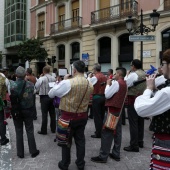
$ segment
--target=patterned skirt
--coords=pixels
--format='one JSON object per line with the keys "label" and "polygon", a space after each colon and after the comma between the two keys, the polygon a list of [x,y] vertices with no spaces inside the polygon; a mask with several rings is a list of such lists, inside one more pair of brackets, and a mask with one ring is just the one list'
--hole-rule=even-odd
{"label": "patterned skirt", "polygon": [[170,170],[170,140],[159,139],[154,136],[153,146],[152,150],[150,166],[150,170]]}

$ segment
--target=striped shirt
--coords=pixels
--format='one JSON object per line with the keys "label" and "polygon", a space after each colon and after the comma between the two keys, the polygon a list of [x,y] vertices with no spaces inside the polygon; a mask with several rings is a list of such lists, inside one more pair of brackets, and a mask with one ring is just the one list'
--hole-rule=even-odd
{"label": "striped shirt", "polygon": [[40,77],[37,81],[35,85],[36,90],[39,91],[39,95],[48,95],[48,91],[49,92],[51,88],[49,86],[50,81],[51,82],[55,82],[56,80],[56,78],[55,78],[49,74],[45,74],[44,76]]}

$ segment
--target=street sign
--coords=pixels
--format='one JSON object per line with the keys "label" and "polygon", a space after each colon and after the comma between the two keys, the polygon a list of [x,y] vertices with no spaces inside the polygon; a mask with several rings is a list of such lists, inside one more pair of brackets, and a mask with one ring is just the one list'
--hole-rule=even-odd
{"label": "street sign", "polygon": [[89,54],[87,53],[83,53],[82,56],[82,60],[85,64],[87,67],[89,60]]}
{"label": "street sign", "polygon": [[132,42],[146,41],[155,41],[155,36],[151,35],[130,35],[129,37],[129,41]]}

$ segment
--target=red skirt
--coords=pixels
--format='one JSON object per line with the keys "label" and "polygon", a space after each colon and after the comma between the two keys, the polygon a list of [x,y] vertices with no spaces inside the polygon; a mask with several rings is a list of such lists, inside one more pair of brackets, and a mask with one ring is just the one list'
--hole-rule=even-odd
{"label": "red skirt", "polygon": [[159,135],[155,135],[153,143],[153,145],[151,157],[150,169],[153,170],[170,170],[170,135],[166,134],[162,135],[161,134],[161,139],[158,137],[160,137]]}

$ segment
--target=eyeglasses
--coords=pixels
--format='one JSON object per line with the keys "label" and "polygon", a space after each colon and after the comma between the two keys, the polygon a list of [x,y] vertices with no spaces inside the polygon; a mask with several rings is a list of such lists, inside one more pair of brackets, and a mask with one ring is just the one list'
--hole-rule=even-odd
{"label": "eyeglasses", "polygon": [[161,66],[164,66],[164,64],[169,64],[167,63],[161,63]]}

